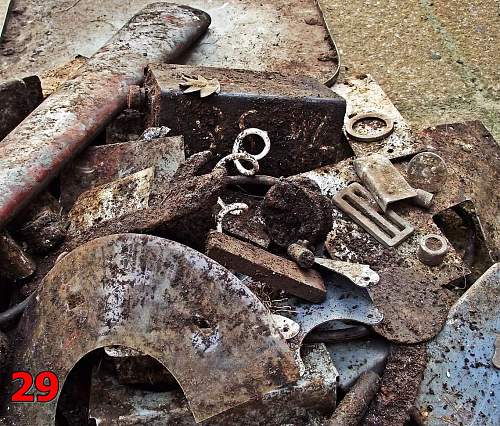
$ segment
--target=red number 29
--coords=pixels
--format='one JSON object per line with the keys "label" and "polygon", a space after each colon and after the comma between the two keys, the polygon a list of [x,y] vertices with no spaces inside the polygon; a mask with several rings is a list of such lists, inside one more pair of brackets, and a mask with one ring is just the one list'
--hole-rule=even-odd
{"label": "red number 29", "polygon": [[35,387],[38,393],[35,395],[27,393],[32,389],[33,382],[33,378],[30,373],[22,371],[12,372],[12,381],[21,380],[21,387],[12,395],[11,400],[13,402],[34,402],[36,397],[36,402],[50,402],[57,396],[59,389],[59,383],[56,375],[49,371],[43,371],[38,374],[35,379]]}

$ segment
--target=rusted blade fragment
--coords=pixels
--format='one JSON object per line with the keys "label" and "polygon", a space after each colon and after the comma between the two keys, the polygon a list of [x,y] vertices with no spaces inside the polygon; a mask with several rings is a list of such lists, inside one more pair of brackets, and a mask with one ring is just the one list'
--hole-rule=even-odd
{"label": "rusted blade fragment", "polygon": [[245,274],[263,282],[275,289],[283,291],[309,301],[318,303],[324,300],[326,296],[326,290],[320,274],[316,271],[300,269],[294,262],[270,253],[249,243],[244,242],[218,232],[211,232],[207,241],[207,255],[231,270]]}
{"label": "rusted blade fragment", "polygon": [[[156,237],[134,234],[118,234],[94,240],[74,250],[57,263],[46,277],[37,296],[22,319],[13,369],[31,371],[34,375],[43,370],[53,370],[62,384],[69,372],[82,356],[97,348],[116,345],[132,348],[154,357],[170,371],[182,388],[197,421],[204,420],[298,378],[297,368],[291,352],[266,308],[234,275],[207,257],[181,244]],[[57,399],[45,404],[12,404],[9,408],[11,425],[53,425]]]}
{"label": "rusted blade fragment", "polygon": [[44,102],[10,134],[0,143],[0,226],[4,225],[13,216],[57,174],[65,163],[85,147],[110,121],[126,104],[129,85],[140,84],[144,77],[144,67],[151,62],[172,61],[187,49],[209,26],[210,18],[206,13],[192,8],[165,3],[155,3],[146,7],[134,17],[69,80]]}

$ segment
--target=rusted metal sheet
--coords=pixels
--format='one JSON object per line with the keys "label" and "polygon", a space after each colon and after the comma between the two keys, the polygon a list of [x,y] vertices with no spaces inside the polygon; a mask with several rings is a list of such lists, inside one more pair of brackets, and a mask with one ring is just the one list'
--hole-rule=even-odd
{"label": "rusted metal sheet", "polygon": [[492,358],[495,351],[496,335],[500,329],[500,264],[497,263],[490,268],[456,303],[450,311],[445,325],[437,338],[428,344],[427,351],[429,359],[420,388],[417,404],[421,412],[426,425],[458,424],[471,425],[497,425],[500,418],[500,408],[498,392],[500,388],[500,370],[493,365]]}
{"label": "rusted metal sheet", "polygon": [[75,235],[95,226],[100,223],[113,220],[123,216],[133,214],[138,211],[149,208],[149,200],[154,174],[154,168],[148,168],[112,182],[91,189],[81,194],[68,214],[69,226],[68,232]]}
{"label": "rusted metal sheet", "polygon": [[[367,113],[377,113],[385,115],[394,122],[394,130],[386,137],[379,141],[368,142],[355,140],[347,135],[348,141],[356,156],[361,157],[376,153],[381,154],[392,159],[404,157],[422,151],[424,147],[412,133],[409,125],[389,99],[382,89],[370,75],[348,78],[344,81],[336,83],[331,90],[345,98],[347,103],[347,109],[345,119],[345,124],[355,115]],[[379,126],[378,120],[369,120],[365,125],[363,120],[358,124],[366,127],[365,131],[370,131],[370,127],[377,133]]]}
{"label": "rusted metal sheet", "polygon": [[[51,370],[63,384],[69,372],[84,355],[97,348],[116,345],[138,350],[155,358],[171,372],[183,390],[196,420],[201,421],[298,379],[297,368],[291,352],[266,307],[234,275],[210,259],[192,249],[178,243],[152,236],[135,234],[118,234],[94,240],[74,250],[57,263],[45,278],[36,297],[26,311],[19,327],[19,339],[14,357],[13,370],[26,370],[35,375],[40,371]],[[58,398],[46,404],[9,404],[10,425],[53,424]]]}
{"label": "rusted metal sheet", "polygon": [[[336,404],[336,391],[338,374],[325,348],[322,344],[304,346],[305,374],[295,383],[266,393],[258,400],[250,401],[203,422],[203,426],[223,426],[236,424],[243,426],[279,426],[287,424],[298,426],[306,426],[325,415],[330,415]],[[182,392],[178,389],[166,392],[155,392],[118,385],[112,376],[101,369],[94,370],[89,409],[90,418],[95,419],[100,426],[136,426],[140,425],[155,426],[173,425],[192,426],[196,424]]]}
{"label": "rusted metal sheet", "polygon": [[0,228],[10,219],[59,172],[66,162],[83,149],[109,122],[125,106],[129,85],[138,84],[144,79],[144,66],[151,61],[171,61],[179,57],[207,28],[211,18],[203,12],[183,6],[177,6],[166,3],[155,3],[148,6],[135,16],[77,72],[76,76],[66,82],[44,102],[0,144]]}
{"label": "rusted metal sheet", "polygon": [[[261,173],[276,176],[295,174],[325,164],[333,163],[348,157],[353,154],[341,133],[345,111],[345,101],[317,81],[310,78],[265,72],[173,65],[151,65],[145,85],[148,102],[147,121],[150,126],[166,125],[171,128],[173,133],[184,135],[187,155],[209,148],[218,154],[218,159],[230,153],[237,135],[246,128],[258,128],[268,132],[272,147],[271,152],[259,162]],[[221,93],[202,99],[197,94],[183,94],[179,86],[183,75],[202,75],[206,78],[216,78],[221,84]]]}
{"label": "rusted metal sheet", "polygon": [[324,278],[327,291],[326,300],[320,304],[310,304],[297,300],[287,300],[285,303],[293,306],[292,312],[286,315],[300,325],[300,331],[296,336],[288,341],[290,345],[295,351],[297,361],[300,363],[300,349],[305,338],[313,329],[324,324],[337,320],[343,320],[352,321],[373,326],[380,323],[383,318],[382,314],[373,303],[367,289],[355,285],[346,278],[335,274],[331,272],[326,272],[322,274]]}
{"label": "rusted metal sheet", "polygon": [[0,142],[22,121],[43,101],[43,97],[41,83],[38,77],[33,76],[22,79],[11,80],[0,84]]}
{"label": "rusted metal sheet", "polygon": [[95,186],[99,186],[151,167],[155,167],[155,186],[166,184],[173,175],[179,166],[185,159],[183,138],[179,136],[146,140],[139,140],[130,142],[89,147],[73,161],[64,168],[60,177],[61,197],[61,204],[65,210],[69,210],[79,195],[86,190]]}
{"label": "rusted metal sheet", "polygon": [[[500,261],[500,198],[500,192],[496,190],[500,181],[500,147],[498,143],[479,121],[447,124],[426,129],[417,134],[422,144],[433,147],[433,151],[445,160],[447,168],[447,182],[434,198],[434,204],[431,211],[435,214],[466,201],[472,202],[484,236],[488,252],[487,256],[495,262]],[[404,162],[399,166],[401,172],[405,175],[407,166]]]}

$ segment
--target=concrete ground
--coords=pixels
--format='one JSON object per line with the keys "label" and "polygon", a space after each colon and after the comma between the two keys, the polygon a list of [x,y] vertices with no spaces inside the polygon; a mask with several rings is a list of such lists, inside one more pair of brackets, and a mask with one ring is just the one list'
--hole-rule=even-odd
{"label": "concrete ground", "polygon": [[366,0],[362,1],[322,0],[324,12],[343,57],[347,75],[355,73],[370,73],[375,77],[406,119],[417,129],[437,124],[474,119],[480,119],[500,143],[500,0]]}

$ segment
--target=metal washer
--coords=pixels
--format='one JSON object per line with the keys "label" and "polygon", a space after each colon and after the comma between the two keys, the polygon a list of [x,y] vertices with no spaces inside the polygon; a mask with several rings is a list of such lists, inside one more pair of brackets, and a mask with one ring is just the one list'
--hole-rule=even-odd
{"label": "metal washer", "polygon": [[[345,130],[348,136],[353,139],[358,141],[367,142],[371,142],[378,141],[382,140],[388,136],[393,132],[394,128],[394,122],[391,118],[386,115],[378,113],[372,112],[370,113],[365,113],[357,114],[352,117],[346,122],[345,126]],[[384,122],[385,126],[385,130],[382,134],[372,135],[368,134],[368,135],[357,132],[354,128],[355,124],[364,119],[374,119],[379,120]]]}

